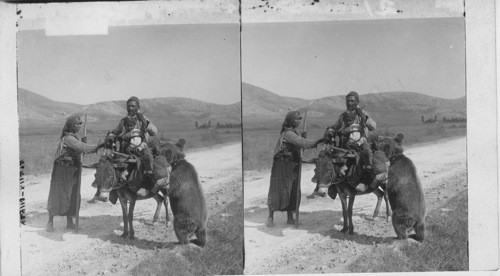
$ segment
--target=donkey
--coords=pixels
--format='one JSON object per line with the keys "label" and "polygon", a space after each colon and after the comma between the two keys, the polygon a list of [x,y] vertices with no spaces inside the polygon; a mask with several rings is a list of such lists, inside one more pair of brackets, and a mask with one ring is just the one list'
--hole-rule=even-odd
{"label": "donkey", "polygon": [[[346,161],[342,159],[346,155],[344,150],[332,147],[330,149],[321,151],[317,159],[313,159],[316,164],[315,170],[317,179],[318,189],[318,194],[323,197],[327,194],[334,200],[338,193],[342,205],[343,221],[344,224],[341,232],[348,232],[350,234],[354,234],[354,228],[352,220],[353,206],[356,195],[361,195],[374,193],[378,198],[376,207],[372,218],[376,218],[378,215],[382,199],[384,198],[386,205],[386,210],[387,220],[391,214],[387,198],[384,191],[379,188],[385,189],[385,185],[383,184],[376,188],[368,188],[366,191],[362,192],[355,189],[356,185],[360,183],[370,183],[372,179],[364,177],[358,179],[352,183],[349,183],[345,177],[341,177],[340,172],[342,164]],[[348,197],[350,201],[346,201]]]}
{"label": "donkey", "polygon": [[[165,156],[172,169],[168,186],[161,184],[159,191],[164,195],[150,193],[149,196],[143,197],[139,196],[127,185],[123,183],[117,186],[111,186],[118,178],[117,171],[112,163],[106,162],[106,158],[102,158],[98,168],[101,172],[97,180],[99,186],[103,190],[111,190],[109,198],[112,203],[116,203],[116,197],[120,198],[123,214],[124,230],[121,236],[130,239],[134,239],[133,220],[133,213],[136,200],[144,199],[152,197],[156,199],[158,203],[154,218],[155,222],[161,209],[161,201],[163,201],[166,211],[166,221],[168,226],[169,217],[168,212],[168,197],[170,197],[171,208],[174,215],[174,230],[180,244],[186,244],[190,242],[189,238],[193,233],[198,239],[191,241],[202,248],[206,243],[206,232],[207,212],[205,200],[200,182],[194,166],[184,159],[185,155],[183,151],[185,143],[185,139],[180,139],[177,143],[169,142],[159,142],[158,152],[161,156]],[[134,190],[141,188],[151,189],[152,184],[145,181],[138,186]],[[164,181],[163,178],[157,181]],[[127,202],[129,203],[128,209]]]}
{"label": "donkey", "polygon": [[121,180],[119,170],[117,170],[117,164],[125,164],[127,158],[124,156],[116,153],[102,156],[98,163],[95,166],[97,170],[96,175],[96,181],[101,193],[109,193],[109,199],[114,205],[119,198],[122,209],[124,228],[123,233],[121,237],[133,240],[134,239],[133,218],[134,210],[136,201],[146,199],[153,198],[158,203],[153,218],[153,224],[157,222],[161,209],[162,202],[165,207],[166,213],[166,226],[168,227],[170,219],[168,211],[167,183],[165,178],[156,180],[163,184],[157,193],[150,193],[146,196],[137,195],[136,191],[140,188],[147,188],[149,191],[152,187],[152,183],[148,183],[143,177],[143,181],[134,190]]}
{"label": "donkey", "polygon": [[[411,160],[403,154],[402,144],[405,136],[399,132],[394,139],[387,137],[383,137],[379,138],[378,147],[383,150],[390,163],[388,175],[387,193],[389,198],[389,202],[393,211],[392,218],[392,223],[398,239],[406,239],[409,237],[423,243],[425,236],[425,200],[421,184],[417,175],[415,166]],[[416,234],[407,235],[413,229]]]}

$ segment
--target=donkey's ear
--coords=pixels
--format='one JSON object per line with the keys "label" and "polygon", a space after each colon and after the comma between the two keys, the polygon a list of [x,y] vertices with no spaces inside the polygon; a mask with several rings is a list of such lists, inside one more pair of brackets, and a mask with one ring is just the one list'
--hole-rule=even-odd
{"label": "donkey's ear", "polygon": [[398,133],[394,139],[394,140],[397,144],[401,146],[401,145],[403,142],[405,137],[404,134],[400,133]]}

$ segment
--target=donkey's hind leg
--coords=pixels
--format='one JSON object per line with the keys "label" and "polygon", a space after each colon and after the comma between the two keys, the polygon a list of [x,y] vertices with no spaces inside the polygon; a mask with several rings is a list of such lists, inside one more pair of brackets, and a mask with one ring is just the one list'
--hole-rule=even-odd
{"label": "donkey's hind leg", "polygon": [[169,203],[168,194],[168,190],[164,189],[162,192],[164,199],[163,203],[165,207],[166,216],[166,220],[165,221],[166,227],[168,227],[170,223],[169,209],[168,207]]}
{"label": "donkey's hind leg", "polygon": [[378,188],[372,192],[377,196],[377,202],[375,210],[373,215],[373,219],[374,219],[378,216],[382,200],[384,196],[383,192],[379,189]]}
{"label": "donkey's hind leg", "polygon": [[392,212],[389,202],[387,190],[384,190],[384,199],[386,207],[386,217],[387,215],[386,221],[388,222],[390,217],[392,216]]}
{"label": "donkey's hind leg", "polygon": [[164,200],[164,198],[159,194],[157,194],[152,197],[156,200],[157,204],[157,206],[155,211],[153,219],[152,224],[154,224],[158,221],[160,213],[161,213],[161,207]]}

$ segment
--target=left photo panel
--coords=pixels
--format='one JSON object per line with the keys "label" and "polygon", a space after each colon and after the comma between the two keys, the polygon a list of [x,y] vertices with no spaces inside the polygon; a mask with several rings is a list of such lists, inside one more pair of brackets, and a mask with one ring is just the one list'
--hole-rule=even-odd
{"label": "left photo panel", "polygon": [[21,275],[104,275],[108,273],[142,275],[173,275],[244,274],[241,118],[240,33],[238,9],[239,1],[229,1],[208,3],[193,1],[189,3],[146,2],[17,5],[17,61],[19,137],[19,154],[22,166],[21,201]]}

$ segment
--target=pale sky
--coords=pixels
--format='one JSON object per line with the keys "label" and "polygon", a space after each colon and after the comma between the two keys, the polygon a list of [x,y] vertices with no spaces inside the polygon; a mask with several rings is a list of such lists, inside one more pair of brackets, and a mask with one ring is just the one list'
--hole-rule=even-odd
{"label": "pale sky", "polygon": [[187,24],[183,25],[163,25],[110,27],[107,35],[51,36],[45,36],[45,30],[18,31],[18,86],[57,101],[85,104],[111,100],[125,100],[134,95],[140,98],[169,97],[186,97],[219,104],[231,104],[240,101],[240,39],[239,24]]}
{"label": "pale sky", "polygon": [[277,94],[285,96],[313,99],[336,95],[343,95],[353,90],[363,94],[376,92],[405,91],[417,92],[443,98],[459,98],[465,96],[465,29],[463,16],[462,18],[372,20],[317,22],[244,24],[242,34],[242,81],[259,86]]}
{"label": "pale sky", "polygon": [[[443,18],[439,19],[406,19],[281,23],[243,24],[241,39],[242,80],[281,95],[311,99],[344,94],[352,90],[364,93],[395,91],[410,91],[446,98],[457,98],[465,96],[465,42],[463,18]],[[174,25],[163,25],[110,27],[108,35],[74,36],[46,36],[43,30],[18,31],[18,74],[19,86],[57,101],[87,104],[109,100],[124,100],[133,95],[143,98],[164,97],[187,97],[215,103],[228,104],[240,101],[240,33],[238,24],[180,24]]]}

